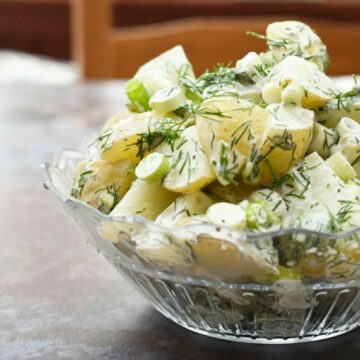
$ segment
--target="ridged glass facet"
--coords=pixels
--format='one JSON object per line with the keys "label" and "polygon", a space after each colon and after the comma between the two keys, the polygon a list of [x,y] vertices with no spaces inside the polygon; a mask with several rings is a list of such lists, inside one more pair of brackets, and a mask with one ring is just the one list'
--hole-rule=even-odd
{"label": "ridged glass facet", "polygon": [[[45,164],[45,186],[56,196],[65,211],[81,228],[87,238],[119,272],[123,274],[158,311],[181,326],[199,333],[228,340],[245,342],[280,343],[320,340],[345,333],[360,325],[360,265],[357,259],[350,261],[338,257],[328,262],[328,255],[310,254],[302,250],[305,243],[315,244],[320,247],[330,243],[341,244],[360,235],[360,227],[344,233],[335,234],[324,234],[310,231],[289,229],[265,234],[252,235],[206,225],[195,225],[178,229],[165,228],[138,216],[110,217],[69,196],[76,164],[84,155],[74,150],[63,150],[55,158],[52,164]],[[231,246],[230,239],[258,249],[267,244],[286,243],[283,253],[278,254],[282,261],[302,263],[304,271],[295,278],[258,276],[258,281],[244,273],[234,273],[221,264],[174,262],[170,264],[152,260],[140,255],[133,240],[139,235],[164,237],[169,244],[176,244],[185,239],[191,241],[209,239],[221,240],[223,246]],[[112,241],[106,240],[102,229],[109,224],[116,230],[116,239]],[[317,255],[316,264],[311,263]]]}

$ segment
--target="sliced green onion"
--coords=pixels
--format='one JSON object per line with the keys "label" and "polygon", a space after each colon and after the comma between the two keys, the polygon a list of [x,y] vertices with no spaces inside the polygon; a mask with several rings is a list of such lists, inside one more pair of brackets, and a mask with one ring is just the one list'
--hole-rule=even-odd
{"label": "sliced green onion", "polygon": [[262,95],[263,99],[267,104],[280,103],[281,101],[281,89],[280,85],[273,83],[268,83],[263,86],[262,91]]}
{"label": "sliced green onion", "polygon": [[271,211],[267,205],[267,201],[261,200],[252,201],[250,202],[246,200],[239,204],[245,211],[247,225],[249,228],[254,229],[268,228],[274,225],[279,223],[279,218]]}
{"label": "sliced green onion", "polygon": [[132,79],[127,82],[126,87],[126,94],[136,111],[141,112],[147,111],[150,110],[149,103],[149,99],[150,99],[149,95],[142,82],[137,79]]}
{"label": "sliced green onion", "polygon": [[268,216],[266,211],[264,207],[264,203],[262,201],[258,201],[260,202],[249,203],[245,210],[246,217],[247,221],[247,225],[251,228],[256,228],[261,227],[267,224],[268,220]]}
{"label": "sliced green onion", "polygon": [[154,94],[151,98],[149,102],[150,106],[157,112],[161,114],[165,114],[175,110],[183,105],[185,101],[185,96],[182,89],[177,86],[173,86],[175,87],[166,88],[159,91]]}
{"label": "sliced green onion", "polygon": [[135,170],[135,173],[138,178],[147,182],[153,183],[162,180],[169,170],[170,168],[170,162],[168,158],[164,154],[158,153],[152,153],[143,159],[138,165]]}
{"label": "sliced green onion", "polygon": [[240,230],[244,229],[246,225],[246,219],[244,211],[237,205],[229,203],[221,202],[213,205],[208,208],[207,213],[207,217],[213,224],[221,226],[225,226],[234,227]]}
{"label": "sliced green onion", "polygon": [[297,105],[301,104],[302,100],[305,96],[305,92],[304,87],[300,85],[295,83],[291,83],[282,91],[281,96],[281,101],[285,103],[289,103]]}
{"label": "sliced green onion", "polygon": [[193,102],[197,104],[201,103],[203,99],[202,98],[200,95],[193,91],[189,89],[186,89],[185,92],[185,97]]}

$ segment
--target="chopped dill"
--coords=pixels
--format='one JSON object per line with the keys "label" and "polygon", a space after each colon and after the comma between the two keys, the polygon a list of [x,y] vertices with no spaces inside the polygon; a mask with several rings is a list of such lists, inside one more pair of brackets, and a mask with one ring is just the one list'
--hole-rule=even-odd
{"label": "chopped dill", "polygon": [[151,151],[160,145],[164,143],[170,146],[173,151],[174,149],[174,144],[180,137],[184,127],[185,119],[175,119],[164,117],[156,122],[152,127],[149,126],[147,132],[141,133],[138,134],[138,138],[136,142],[128,145],[128,147],[133,146],[137,146],[138,150],[137,155],[141,160],[147,152]]}
{"label": "chopped dill", "polygon": [[289,168],[294,160],[294,154],[296,149],[296,145],[293,140],[292,135],[286,129],[282,135],[277,135],[272,138],[268,138],[271,144],[269,148],[265,153],[261,153],[255,146],[250,155],[250,160],[254,163],[251,173],[246,176],[250,179],[255,178],[259,175],[261,162],[265,161],[269,167],[275,182],[276,180],[276,175],[273,170],[272,165],[268,158],[273,151],[277,148],[280,148],[285,151],[291,151],[292,153],[289,164]]}
{"label": "chopped dill", "polygon": [[258,73],[260,75],[264,77],[266,77],[268,75],[268,71],[265,66],[266,65],[260,64],[256,65],[255,64],[255,69]]}
{"label": "chopped dill", "polygon": [[[107,186],[99,189],[95,192],[95,194],[99,194],[100,206],[99,204],[98,210],[103,211],[101,210],[105,210],[105,212],[111,212],[119,202],[120,201],[119,192],[120,186],[116,187],[115,183],[112,184]],[[112,203],[110,207],[109,208],[109,204],[106,204],[103,200],[100,194],[102,193],[104,192],[111,196],[112,198]]]}
{"label": "chopped dill", "polygon": [[112,134],[112,129],[110,128],[101,133],[89,146],[89,147],[93,145],[98,144],[100,145],[100,149],[105,152],[106,151],[111,147],[110,139]]}
{"label": "chopped dill", "polygon": [[85,169],[80,173],[78,178],[77,180],[77,184],[75,184],[73,185],[77,187],[73,187],[71,191],[71,196],[72,196],[76,198],[82,197],[81,196],[84,188],[89,174],[93,173],[93,170],[89,169]]}
{"label": "chopped dill", "polygon": [[[235,185],[239,184],[238,183],[238,182],[234,180],[234,175],[233,171],[235,170],[237,166],[236,164],[232,166],[229,165],[229,150],[228,146],[224,143],[222,142],[220,146],[219,157],[219,162],[217,165],[218,171],[218,175],[230,184]],[[234,164],[234,160],[233,158],[233,162]]]}

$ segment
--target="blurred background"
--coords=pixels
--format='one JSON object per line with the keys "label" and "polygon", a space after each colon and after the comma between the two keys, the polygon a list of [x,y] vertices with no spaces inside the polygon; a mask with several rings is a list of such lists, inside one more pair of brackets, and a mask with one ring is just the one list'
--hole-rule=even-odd
{"label": "blurred background", "polygon": [[244,35],[247,29],[264,33],[266,23],[274,20],[287,19],[297,19],[304,20],[317,29],[320,35],[328,45],[333,60],[329,70],[331,74],[360,72],[360,61],[350,66],[346,59],[360,54],[358,39],[360,26],[360,0],[354,0],[204,0],[0,0],[0,82],[21,81],[60,83],[71,83],[79,79],[110,78],[129,78],[140,64],[177,43],[183,44],[198,73],[218,62],[234,61],[250,49],[263,50],[265,46],[264,42]]}

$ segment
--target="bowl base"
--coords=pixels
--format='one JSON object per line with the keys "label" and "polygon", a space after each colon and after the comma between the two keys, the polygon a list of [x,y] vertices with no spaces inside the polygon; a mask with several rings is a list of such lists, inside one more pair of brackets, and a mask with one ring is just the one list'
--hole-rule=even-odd
{"label": "bowl base", "polygon": [[210,332],[200,329],[178,322],[177,320],[162,314],[167,318],[176,324],[187,330],[194,332],[198,334],[222,340],[241,343],[260,344],[272,345],[291,344],[304,343],[325,340],[340,336],[355,330],[357,326],[350,327],[343,330],[334,332],[332,333],[315,336],[298,337],[284,338],[264,338],[253,336],[254,337],[241,336],[237,336],[226,334],[214,333]]}

